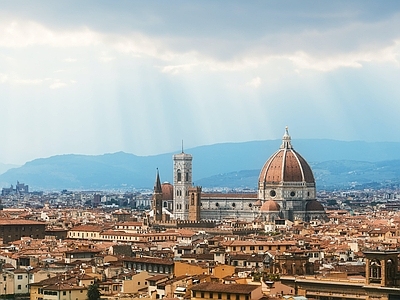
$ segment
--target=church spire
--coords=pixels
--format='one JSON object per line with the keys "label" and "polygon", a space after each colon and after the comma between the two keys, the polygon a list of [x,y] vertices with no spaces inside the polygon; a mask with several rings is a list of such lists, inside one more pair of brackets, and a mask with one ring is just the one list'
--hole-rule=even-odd
{"label": "church spire", "polygon": [[282,139],[282,143],[281,148],[284,149],[292,149],[291,140],[291,138],[288,132],[288,126],[285,127],[285,132]]}
{"label": "church spire", "polygon": [[154,192],[157,193],[162,193],[162,188],[160,179],[159,175],[159,171],[157,167],[156,181],[154,187]]}

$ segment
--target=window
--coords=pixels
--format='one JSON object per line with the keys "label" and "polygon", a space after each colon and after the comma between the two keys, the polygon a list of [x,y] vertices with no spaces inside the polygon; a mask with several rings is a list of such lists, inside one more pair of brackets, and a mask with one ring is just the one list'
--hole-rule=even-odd
{"label": "window", "polygon": [[230,300],[231,298],[231,296],[228,292],[227,296],[227,300]]}
{"label": "window", "polygon": [[180,170],[177,170],[177,180],[178,182],[182,181],[182,177],[181,179],[182,175]]}
{"label": "window", "polygon": [[23,275],[18,275],[17,278],[18,280],[22,280],[23,279]]}
{"label": "window", "polygon": [[209,298],[212,299],[213,297],[213,293],[211,291],[209,294]]}
{"label": "window", "polygon": [[201,298],[204,298],[204,292],[201,292]]}
{"label": "window", "polygon": [[185,174],[185,181],[188,182],[189,180],[189,174],[187,171]]}
{"label": "window", "polygon": [[250,250],[255,250],[255,247],[254,246],[250,246]]}
{"label": "window", "polygon": [[196,297],[196,291],[193,291],[192,295],[193,293],[193,297]]}
{"label": "window", "polygon": [[370,262],[370,278],[375,279],[381,279],[381,264],[379,260],[377,259],[375,259]]}
{"label": "window", "polygon": [[236,294],[236,300],[240,300],[240,295],[238,294]]}
{"label": "window", "polygon": [[66,291],[63,291],[63,296],[65,296],[66,295]]}
{"label": "window", "polygon": [[17,288],[19,290],[23,289],[22,288],[21,285],[18,285]]}
{"label": "window", "polygon": [[222,299],[222,294],[220,293],[218,293],[218,299]]}
{"label": "window", "polygon": [[259,250],[263,250],[263,246],[259,246]]}

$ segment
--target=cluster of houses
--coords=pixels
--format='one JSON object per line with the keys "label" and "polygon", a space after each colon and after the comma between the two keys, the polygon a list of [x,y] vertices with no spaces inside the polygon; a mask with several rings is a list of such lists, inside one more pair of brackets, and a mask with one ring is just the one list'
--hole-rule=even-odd
{"label": "cluster of houses", "polygon": [[214,299],[235,300],[296,298],[299,290],[289,282],[279,281],[286,276],[311,276],[323,278],[343,278],[352,276],[365,281],[367,268],[365,252],[371,249],[382,251],[397,251],[400,235],[400,216],[397,212],[379,211],[363,215],[351,215],[346,211],[328,211],[329,223],[287,222],[271,231],[265,231],[265,227],[260,227],[254,222],[232,221],[222,222],[210,228],[197,228],[190,224],[185,228],[151,226],[146,215],[137,215],[129,211],[76,210],[60,210],[48,208],[38,211],[26,210],[2,210],[0,221],[0,236],[3,242],[0,251],[0,297],[37,300],[86,300],[89,288],[94,286],[100,291],[102,299]]}

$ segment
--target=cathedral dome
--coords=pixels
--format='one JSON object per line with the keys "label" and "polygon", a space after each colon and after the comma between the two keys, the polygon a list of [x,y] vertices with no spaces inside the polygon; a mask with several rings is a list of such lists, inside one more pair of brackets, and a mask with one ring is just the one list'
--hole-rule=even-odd
{"label": "cathedral dome", "polygon": [[321,203],[320,203],[316,200],[311,200],[313,201],[309,201],[306,205],[306,211],[310,212],[312,211],[316,211],[321,212],[319,211],[324,211],[324,208]]}
{"label": "cathedral dome", "polygon": [[173,200],[173,185],[167,182],[165,182],[161,185],[162,195],[162,199],[165,200]]}
{"label": "cathedral dome", "polygon": [[259,183],[268,183],[291,182],[304,182],[308,184],[315,184],[314,176],[310,167],[304,158],[294,150],[291,144],[291,138],[288,133],[288,129],[287,126],[284,134],[282,144],[279,150],[274,153],[267,161],[264,165],[259,176]]}
{"label": "cathedral dome", "polygon": [[272,200],[267,200],[269,201],[264,202],[260,209],[260,212],[278,212],[280,211],[280,207],[278,203]]}

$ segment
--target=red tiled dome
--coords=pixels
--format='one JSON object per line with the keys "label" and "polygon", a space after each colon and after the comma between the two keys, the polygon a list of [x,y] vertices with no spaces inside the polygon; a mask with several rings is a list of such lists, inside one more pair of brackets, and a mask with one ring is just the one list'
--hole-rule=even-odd
{"label": "red tiled dome", "polygon": [[260,212],[278,212],[280,211],[280,207],[279,204],[272,200],[267,200],[269,201],[264,202],[260,209]]}
{"label": "red tiled dome", "polygon": [[316,200],[311,200],[313,201],[309,201],[306,205],[306,211],[324,211],[324,209],[322,205]]}
{"label": "red tiled dome", "polygon": [[284,182],[298,182],[315,183],[314,177],[311,169],[305,159],[292,148],[291,139],[286,128],[285,134],[283,137],[283,142],[279,150],[270,157],[264,165],[260,173],[259,180],[260,183],[265,182],[275,183]]}
{"label": "red tiled dome", "polygon": [[260,199],[259,199],[252,205],[259,207],[263,206],[262,205],[262,203]]}
{"label": "red tiled dome", "polygon": [[165,200],[173,200],[173,185],[167,182],[166,182],[161,185],[162,193],[162,199]]}

